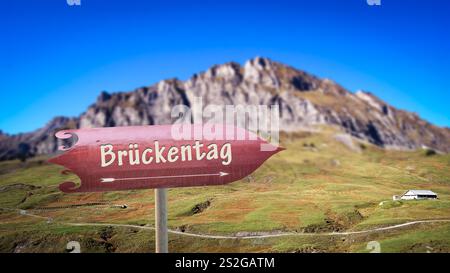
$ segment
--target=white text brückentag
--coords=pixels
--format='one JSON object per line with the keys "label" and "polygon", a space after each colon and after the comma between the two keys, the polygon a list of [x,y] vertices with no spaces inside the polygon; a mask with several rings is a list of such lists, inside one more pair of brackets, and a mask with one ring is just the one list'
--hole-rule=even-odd
{"label": "white text br\u00fcckentag", "polygon": [[216,160],[220,159],[223,165],[230,165],[232,158],[231,143],[225,143],[221,145],[213,143],[206,146],[199,141],[195,141],[195,144],[185,144],[178,147],[177,146],[165,147],[164,145],[160,145],[159,141],[154,141],[154,146],[141,149],[138,144],[133,143],[129,144],[128,149],[122,150],[114,150],[114,146],[111,144],[104,144],[100,146],[101,167],[106,167],[115,164],[121,166],[128,163],[130,165],[135,165],[157,163],[155,164],[170,162],[201,160]]}

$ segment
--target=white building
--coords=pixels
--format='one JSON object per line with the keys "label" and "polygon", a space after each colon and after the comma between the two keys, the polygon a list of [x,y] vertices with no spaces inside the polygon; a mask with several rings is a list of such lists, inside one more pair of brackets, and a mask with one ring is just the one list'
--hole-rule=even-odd
{"label": "white building", "polygon": [[428,190],[409,190],[406,192],[401,196],[393,196],[393,200],[407,200],[426,199],[438,199],[437,194],[432,191]]}

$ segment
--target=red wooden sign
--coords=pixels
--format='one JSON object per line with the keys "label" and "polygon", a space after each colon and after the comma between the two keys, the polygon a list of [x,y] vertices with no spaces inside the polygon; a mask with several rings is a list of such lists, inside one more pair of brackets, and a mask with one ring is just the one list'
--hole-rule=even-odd
{"label": "red wooden sign", "polygon": [[[245,130],[231,126],[220,125],[224,138],[218,140],[202,135],[205,128],[201,125],[191,125],[186,137],[182,139],[173,137],[173,125],[97,128],[60,131],[56,133],[56,138],[63,139],[75,138],[76,142],[71,148],[63,147],[59,148],[65,152],[48,161],[67,167],[63,174],[71,172],[77,175],[81,181],[81,186],[71,181],[64,182],[59,186],[60,190],[67,193],[78,192],[111,191],[135,189],[180,187],[214,185],[226,184],[243,178],[255,170],[269,157],[284,149],[269,144],[264,140]],[[261,144],[272,148],[261,151]],[[217,126],[213,131],[219,130]]]}

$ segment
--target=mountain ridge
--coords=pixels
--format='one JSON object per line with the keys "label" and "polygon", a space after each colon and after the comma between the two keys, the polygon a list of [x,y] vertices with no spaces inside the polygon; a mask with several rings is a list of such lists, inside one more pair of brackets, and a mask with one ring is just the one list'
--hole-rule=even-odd
{"label": "mountain ridge", "polygon": [[43,127],[32,132],[10,135],[0,132],[0,160],[12,159],[21,157],[52,153],[57,150],[58,144],[54,134],[58,129],[163,124],[168,124],[173,122],[170,116],[171,108],[179,103],[189,107],[195,96],[202,96],[204,105],[211,104],[278,105],[280,109],[280,128],[286,131],[297,131],[317,125],[335,125],[354,137],[368,141],[378,146],[390,149],[412,150],[425,146],[444,152],[450,152],[450,129],[438,127],[420,118],[417,114],[395,108],[369,92],[360,90],[353,93],[331,80],[319,78],[302,70],[262,57],[256,57],[249,60],[243,65],[233,62],[213,66],[204,72],[197,73],[185,81],[175,78],[163,80],[155,84],[130,91],[110,93],[102,91],[93,104],[77,117],[67,117],[57,116]]}

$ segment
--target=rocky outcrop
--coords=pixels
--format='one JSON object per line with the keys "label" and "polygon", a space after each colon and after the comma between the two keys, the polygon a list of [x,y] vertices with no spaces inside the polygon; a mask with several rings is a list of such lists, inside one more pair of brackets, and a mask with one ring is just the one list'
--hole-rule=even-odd
{"label": "rocky outcrop", "polygon": [[280,123],[283,130],[292,131],[308,128],[320,124],[332,125],[355,137],[366,140],[381,147],[399,149],[415,149],[425,146],[446,152],[450,152],[450,129],[437,127],[419,118],[416,114],[397,109],[368,92],[362,91],[352,93],[328,79],[320,79],[307,73],[266,58],[257,57],[246,62],[243,66],[233,62],[214,66],[202,73],[194,74],[188,81],[181,81],[176,79],[164,80],[152,86],[140,88],[130,92],[112,93],[102,92],[94,103],[80,117],[74,118],[57,117],[43,128],[31,133],[10,136],[0,133],[0,159],[18,158],[29,145],[29,155],[53,153],[57,148],[56,140],[53,135],[55,131],[62,128],[119,126],[155,124],[167,124],[173,122],[170,115],[173,106],[181,104],[190,106],[195,97],[202,97],[204,105],[212,104],[221,105],[233,104],[238,105],[278,105],[280,109]]}
{"label": "rocky outcrop", "polygon": [[8,135],[0,133],[0,160],[4,160],[20,158],[23,159],[27,157],[55,152],[60,144],[54,136],[57,131],[61,129],[78,128],[79,126],[77,118],[55,117],[45,126],[33,132],[22,134],[12,135]]}

